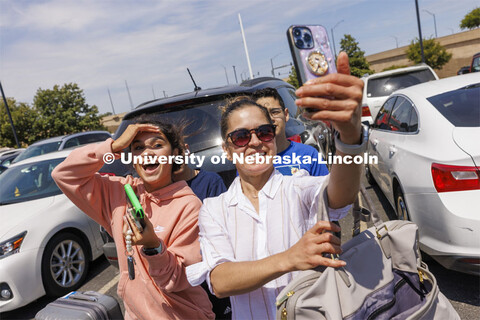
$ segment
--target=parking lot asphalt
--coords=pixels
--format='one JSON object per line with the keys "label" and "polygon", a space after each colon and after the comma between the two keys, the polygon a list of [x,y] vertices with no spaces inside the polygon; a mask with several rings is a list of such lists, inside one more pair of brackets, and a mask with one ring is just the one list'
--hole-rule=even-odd
{"label": "parking lot asphalt", "polygon": [[[433,260],[429,260],[427,263],[430,269],[436,277],[441,291],[450,301],[459,314],[461,319],[470,320],[476,320],[480,319],[480,277],[447,270]],[[116,288],[118,280],[118,269],[110,265],[106,259],[102,257],[93,262],[87,281],[78,291],[86,291],[91,290],[101,292],[115,297],[120,304],[123,312],[124,308],[120,298],[116,295]],[[36,313],[55,299],[47,297],[43,297],[26,306],[16,310],[0,314],[0,320],[13,319],[34,319]],[[375,186],[371,186],[363,179],[364,184],[368,193],[373,201],[373,205],[383,220],[393,219],[395,215],[394,211],[379,189]],[[353,221],[351,214],[341,221],[342,233],[342,242],[348,241],[351,237],[351,228]]]}

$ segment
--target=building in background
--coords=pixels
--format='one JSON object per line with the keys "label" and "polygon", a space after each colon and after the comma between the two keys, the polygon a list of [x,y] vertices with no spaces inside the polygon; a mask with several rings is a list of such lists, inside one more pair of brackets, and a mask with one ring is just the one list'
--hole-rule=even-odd
{"label": "building in background", "polygon": [[[464,66],[470,65],[473,55],[480,51],[480,28],[441,37],[435,39],[443,46],[445,47],[448,52],[452,53],[452,59],[440,70],[435,70],[437,74],[440,78],[450,77],[456,75],[458,70]],[[410,66],[414,64],[405,56],[408,45],[402,47],[366,56],[372,70],[379,72],[393,65],[402,66]]]}

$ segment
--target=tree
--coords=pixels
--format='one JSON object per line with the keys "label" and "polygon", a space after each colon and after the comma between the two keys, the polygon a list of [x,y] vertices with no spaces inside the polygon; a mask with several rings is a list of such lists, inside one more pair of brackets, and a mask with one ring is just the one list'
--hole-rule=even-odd
{"label": "tree", "polygon": [[[431,39],[424,39],[423,43],[425,59],[426,64],[435,69],[441,70],[440,69],[451,60],[452,54],[447,52],[445,48],[438,42],[433,38]],[[417,64],[422,62],[421,57],[420,44],[419,44],[418,38],[411,42],[406,52],[407,58]]]}
{"label": "tree", "polygon": [[465,15],[464,19],[462,19],[460,26],[461,29],[472,29],[476,28],[480,26],[480,8],[476,8],[472,10],[472,11]]}
{"label": "tree", "polygon": [[355,38],[348,34],[345,34],[343,39],[340,40],[341,50],[346,52],[349,58],[351,74],[358,77],[362,77],[365,73],[371,74],[375,72],[370,69],[370,65],[364,56],[365,52],[360,49],[359,44],[355,39]]}
{"label": "tree", "polygon": [[296,70],[294,66],[292,66],[291,69],[291,71],[288,78],[287,82],[293,86],[297,89],[300,87],[299,82],[297,76]]}
{"label": "tree", "polygon": [[389,67],[383,69],[382,72],[385,71],[393,70],[396,69],[408,67],[407,65],[393,65]]}
{"label": "tree", "polygon": [[[18,139],[21,146],[24,147],[36,140],[36,136],[33,125],[37,116],[36,112],[26,103],[18,103],[12,98],[7,98],[7,101],[12,118],[13,123],[15,127]],[[16,143],[6,109],[3,100],[0,103],[0,147],[16,147]]]}
{"label": "tree", "polygon": [[46,138],[79,132],[93,130],[106,130],[101,124],[97,106],[91,106],[87,104],[82,90],[74,83],[65,84],[60,88],[57,84],[51,89],[38,89],[33,102],[35,110],[39,113],[39,119],[35,123],[34,128],[39,134],[39,138]]}

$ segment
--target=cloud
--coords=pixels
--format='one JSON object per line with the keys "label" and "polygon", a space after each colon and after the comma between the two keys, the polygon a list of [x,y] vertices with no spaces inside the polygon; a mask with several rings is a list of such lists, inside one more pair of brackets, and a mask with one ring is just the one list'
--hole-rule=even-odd
{"label": "cloud", "polygon": [[[301,23],[322,24],[329,29],[339,21],[345,20],[334,29],[338,52],[338,40],[346,33],[352,34],[368,54],[393,48],[395,43],[392,34],[405,43],[416,35],[415,17],[410,14],[415,7],[409,2],[359,1],[303,1],[299,3],[288,1],[126,1],[74,1],[56,0],[31,2],[26,0],[0,1],[0,67],[2,71],[2,81],[7,95],[15,97],[19,101],[31,103],[38,88],[50,88],[56,84],[75,82],[84,90],[88,103],[97,105],[102,112],[111,111],[110,103],[106,88],[110,88],[117,113],[131,109],[124,83],[127,79],[134,104],[138,104],[153,98],[152,87],[157,98],[163,94],[172,95],[193,90],[193,85],[186,71],[189,66],[199,86],[206,88],[226,85],[225,66],[230,83],[235,82],[232,66],[236,66],[237,78],[245,77],[248,71],[238,20],[238,12],[242,15],[253,71],[264,76],[271,76],[271,57],[275,66],[288,65],[291,61],[285,33],[289,25]],[[443,16],[448,11],[452,15],[462,11],[446,0],[429,1],[423,0],[421,5],[433,12],[438,12],[437,23],[446,24],[448,17]],[[441,8],[433,7],[437,2],[441,3]],[[276,71],[288,72],[288,67]],[[470,4],[474,0],[464,0]]]}

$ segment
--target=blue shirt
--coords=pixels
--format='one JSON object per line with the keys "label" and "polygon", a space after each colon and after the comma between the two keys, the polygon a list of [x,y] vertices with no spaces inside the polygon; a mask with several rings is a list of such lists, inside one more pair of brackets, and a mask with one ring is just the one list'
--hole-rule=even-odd
{"label": "blue shirt", "polygon": [[[309,172],[310,176],[324,176],[329,174],[327,166],[323,163],[318,162],[323,159],[319,154],[317,150],[311,146],[296,142],[290,141],[290,145],[282,152],[277,154],[282,157],[282,163],[278,164],[274,163],[274,167],[281,173],[288,176],[293,174],[299,170],[303,169]],[[296,157],[300,156],[301,158],[304,156],[310,157],[312,163],[304,163],[308,161],[301,161],[301,163],[293,163],[292,159],[295,154]]]}
{"label": "blue shirt", "polygon": [[221,177],[217,173],[201,170],[194,178],[187,181],[188,186],[192,189],[196,196],[203,202],[204,199],[210,197],[215,197],[226,191],[227,189]]}

